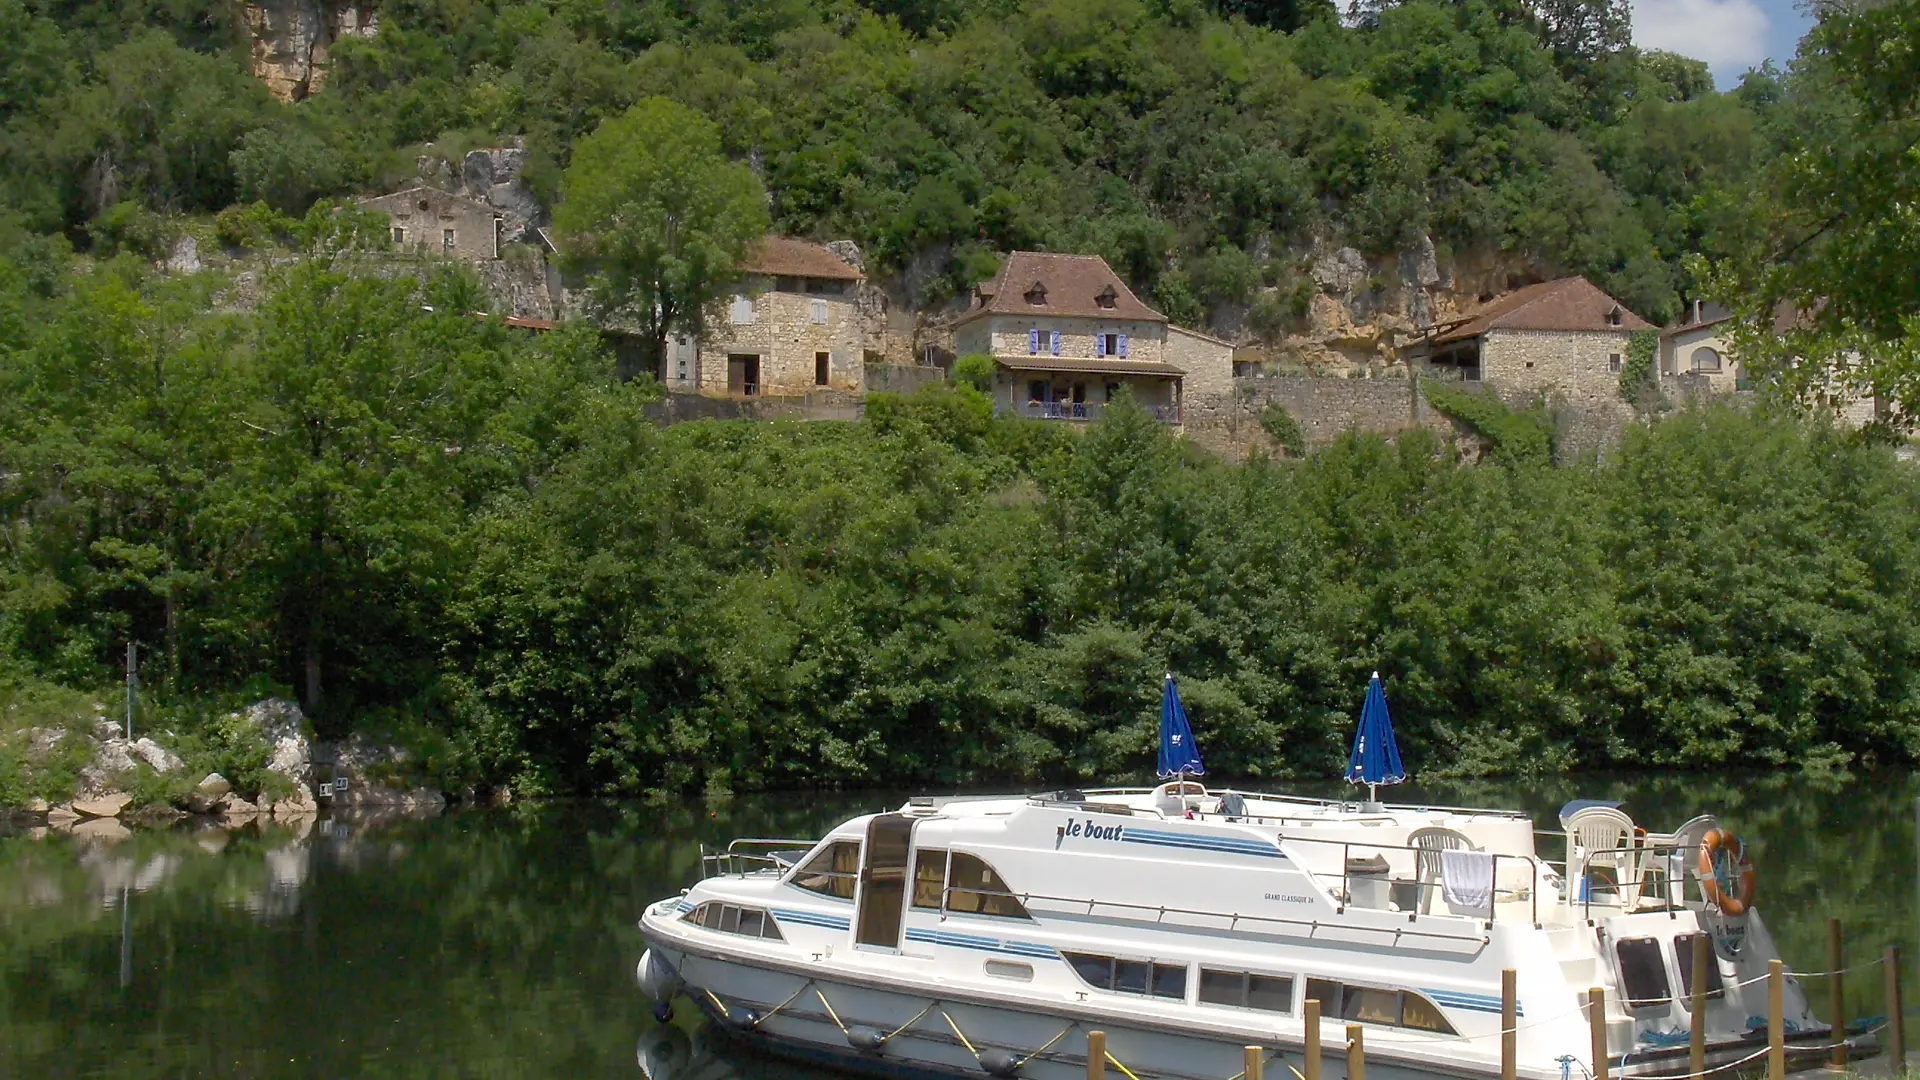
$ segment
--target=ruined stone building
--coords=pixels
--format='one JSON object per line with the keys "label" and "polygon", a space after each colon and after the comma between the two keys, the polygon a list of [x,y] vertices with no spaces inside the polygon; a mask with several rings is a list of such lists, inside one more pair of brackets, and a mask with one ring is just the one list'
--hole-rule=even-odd
{"label": "ruined stone building", "polygon": [[856,395],[865,392],[864,370],[870,354],[876,359],[884,350],[884,302],[866,288],[864,275],[854,263],[859,253],[850,245],[825,246],[770,234],[757,244],[738,267],[744,276],[734,295],[708,316],[706,334],[698,341],[686,336],[674,341],[662,379],[670,389],[716,396],[800,396],[831,390]]}
{"label": "ruined stone building", "polygon": [[976,287],[973,306],[954,323],[955,350],[960,356],[989,355],[996,365],[991,390],[998,413],[1034,418],[1082,421],[1095,419],[1123,388],[1164,422],[1179,425],[1187,392],[1232,393],[1232,345],[1206,335],[1170,326],[1166,317],[1140,300],[1100,257],[1015,251],[1007,259],[997,277]]}
{"label": "ruined stone building", "polygon": [[392,250],[415,254],[430,254],[472,262],[499,259],[501,243],[501,215],[489,204],[420,184],[395,193],[361,200],[361,207],[386,215]]}

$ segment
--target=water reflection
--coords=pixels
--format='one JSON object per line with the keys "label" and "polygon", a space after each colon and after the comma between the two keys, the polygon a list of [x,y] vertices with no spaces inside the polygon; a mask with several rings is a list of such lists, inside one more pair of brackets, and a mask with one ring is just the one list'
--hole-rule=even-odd
{"label": "water reflection", "polygon": [[[699,847],[740,835],[810,835],[852,814],[898,804],[897,795],[744,798],[700,807],[591,803],[452,814],[438,820],[332,819],[118,833],[105,829],[0,834],[0,1077],[376,1077],[641,1075],[651,1080],[719,1080],[730,1076],[820,1080],[828,1073],[756,1059],[706,1040],[690,1007],[673,1026],[654,1025],[631,977],[642,945],[634,923],[642,907],[699,876]],[[1915,956],[1915,783],[1907,777],[1822,787],[1789,776],[1668,776],[1467,784],[1395,792],[1408,800],[1522,806],[1545,828],[1560,804],[1575,795],[1623,799],[1639,821],[1657,830],[1712,809],[1751,843],[1761,874],[1759,902],[1790,965],[1824,969],[1826,917],[1842,918],[1852,958],[1865,961],[1893,943]],[[1880,979],[1864,977],[1847,988],[1858,1015],[1880,1013]]]}

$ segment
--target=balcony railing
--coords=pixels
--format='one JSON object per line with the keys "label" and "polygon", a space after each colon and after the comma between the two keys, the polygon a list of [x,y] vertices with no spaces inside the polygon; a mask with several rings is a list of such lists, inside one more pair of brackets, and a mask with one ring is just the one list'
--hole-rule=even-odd
{"label": "balcony railing", "polygon": [[[1104,403],[1056,401],[1052,402],[1030,401],[1020,407],[1018,415],[1031,419],[1082,421],[1096,420],[1103,414]],[[1181,422],[1179,406],[1155,406],[1148,410],[1159,422],[1178,426]]]}

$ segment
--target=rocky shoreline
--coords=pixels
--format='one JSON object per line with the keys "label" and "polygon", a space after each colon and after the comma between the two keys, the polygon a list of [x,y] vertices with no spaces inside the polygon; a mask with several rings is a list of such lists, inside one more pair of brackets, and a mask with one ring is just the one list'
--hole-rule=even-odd
{"label": "rocky shoreline", "polygon": [[[166,744],[169,732],[128,740],[120,723],[105,718],[99,704],[91,732],[84,734],[60,726],[25,730],[27,759],[42,764],[61,754],[86,753],[72,798],[57,801],[35,798],[0,813],[52,831],[107,838],[123,837],[131,827],[165,827],[193,818],[229,829],[256,821],[303,822],[326,812],[395,811],[407,814],[436,813],[445,808],[447,796],[438,788],[394,782],[407,771],[408,753],[357,735],[339,744],[314,740],[298,705],[283,699],[266,699],[226,718],[241,735],[266,747],[265,775],[254,791],[242,791],[221,772],[208,772],[188,790],[181,781],[191,776],[181,755]],[[156,783],[171,793],[164,800],[152,797]],[[134,790],[148,792],[144,801]]]}

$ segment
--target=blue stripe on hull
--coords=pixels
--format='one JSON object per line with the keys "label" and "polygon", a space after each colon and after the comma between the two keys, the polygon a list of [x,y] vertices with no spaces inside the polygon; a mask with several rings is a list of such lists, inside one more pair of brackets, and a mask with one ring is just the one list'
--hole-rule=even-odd
{"label": "blue stripe on hull", "polygon": [[817,913],[775,908],[771,912],[777,922],[810,926],[834,930],[844,931],[850,928],[849,918]]}
{"label": "blue stripe on hull", "polygon": [[1206,836],[1146,829],[1128,825],[1122,827],[1120,839],[1124,842],[1151,846],[1279,859],[1285,859],[1285,855],[1275,846],[1257,840]]}
{"label": "blue stripe on hull", "polygon": [[[1441,1006],[1479,1012],[1500,1013],[1502,1006],[1500,997],[1474,994],[1466,992],[1420,988],[1419,992],[1426,995]],[[1516,1001],[1516,1017],[1524,1016],[1524,1007]]]}
{"label": "blue stripe on hull", "polygon": [[1059,952],[1052,947],[1035,943],[1012,941],[927,929],[909,928],[905,934],[907,941],[1026,957],[1035,959],[1056,960],[1060,958]]}

